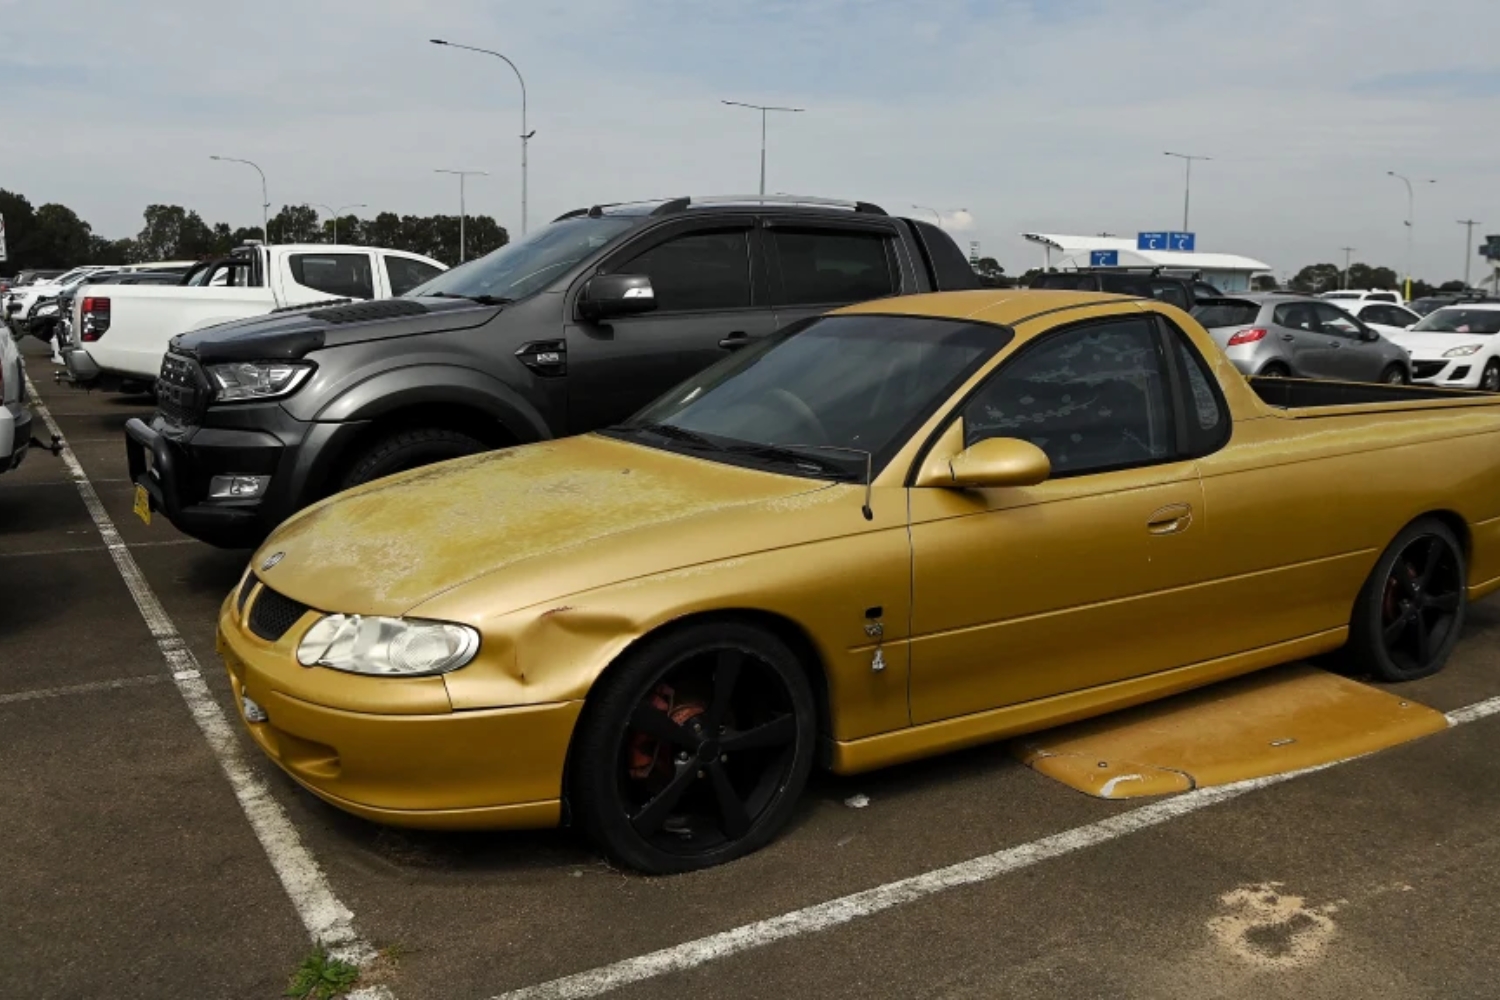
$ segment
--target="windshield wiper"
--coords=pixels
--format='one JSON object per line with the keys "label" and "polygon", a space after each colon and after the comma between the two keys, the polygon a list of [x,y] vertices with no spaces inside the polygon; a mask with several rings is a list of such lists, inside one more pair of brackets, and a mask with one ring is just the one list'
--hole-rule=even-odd
{"label": "windshield wiper", "polygon": [[763,458],[774,461],[796,465],[809,471],[851,480],[856,478],[846,470],[839,468],[819,459],[809,456],[795,448],[772,445],[746,444],[741,445],[728,445],[723,449],[731,453]]}
{"label": "windshield wiper", "polygon": [[663,423],[641,423],[621,425],[615,429],[630,432],[646,432],[693,446],[714,451],[726,451],[724,447],[702,434],[676,426]]}
{"label": "windshield wiper", "polygon": [[427,293],[429,297],[464,299],[483,305],[489,306],[510,304],[514,302],[512,298],[487,295],[468,295],[444,292]]}

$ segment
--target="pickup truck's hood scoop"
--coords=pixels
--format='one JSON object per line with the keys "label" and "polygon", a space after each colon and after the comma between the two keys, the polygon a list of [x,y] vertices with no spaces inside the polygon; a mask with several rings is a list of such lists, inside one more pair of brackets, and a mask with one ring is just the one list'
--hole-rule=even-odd
{"label": "pickup truck's hood scoop", "polygon": [[221,324],[176,336],[171,340],[172,350],[196,357],[203,363],[298,359],[322,348],[398,336],[465,328],[483,323],[495,314],[496,307],[479,305],[466,299],[395,299],[315,304]]}

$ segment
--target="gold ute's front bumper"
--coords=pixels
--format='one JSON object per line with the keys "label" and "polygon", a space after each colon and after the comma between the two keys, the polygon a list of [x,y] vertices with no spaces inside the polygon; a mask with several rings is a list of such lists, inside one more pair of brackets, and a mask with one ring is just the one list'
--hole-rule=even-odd
{"label": "gold ute's front bumper", "polygon": [[[276,643],[266,643],[243,629],[230,598],[221,608],[217,646],[229,672],[237,710],[253,739],[271,759],[302,786],[334,806],[375,822],[439,830],[554,827],[560,821],[562,780],[569,741],[583,703],[573,702],[454,712],[441,692],[441,678],[394,679],[341,675],[323,668],[302,668],[295,658],[296,643],[316,618],[309,614]],[[266,713],[266,722],[252,722],[244,717],[247,696]],[[389,695],[389,711],[382,711],[382,691]]]}

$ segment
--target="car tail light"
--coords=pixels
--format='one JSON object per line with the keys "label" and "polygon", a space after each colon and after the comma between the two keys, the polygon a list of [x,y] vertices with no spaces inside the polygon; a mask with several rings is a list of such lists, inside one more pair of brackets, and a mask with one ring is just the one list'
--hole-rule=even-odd
{"label": "car tail light", "polygon": [[1227,346],[1235,346],[1257,342],[1264,338],[1268,331],[1263,328],[1248,328],[1236,332],[1230,339]]}
{"label": "car tail light", "polygon": [[111,300],[106,297],[84,297],[82,306],[81,339],[86,342],[96,341],[110,328]]}

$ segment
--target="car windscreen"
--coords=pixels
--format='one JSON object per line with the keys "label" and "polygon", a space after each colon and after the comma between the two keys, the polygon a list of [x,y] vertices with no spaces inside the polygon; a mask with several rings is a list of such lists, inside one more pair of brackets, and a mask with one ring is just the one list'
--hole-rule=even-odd
{"label": "car windscreen", "polygon": [[468,297],[484,296],[513,300],[541,290],[572,267],[608,244],[638,223],[638,219],[615,217],[592,218],[582,216],[557,221],[487,255],[449,270],[410,290],[402,297],[445,296]]}
{"label": "car windscreen", "polygon": [[834,315],[800,323],[705,370],[609,433],[707,458],[794,474],[863,481],[868,453],[872,470],[877,472],[960,384],[1013,337],[1011,330],[993,325],[914,316]]}
{"label": "car windscreen", "polygon": [[1210,329],[1253,324],[1257,318],[1261,307],[1259,303],[1251,301],[1234,299],[1217,299],[1196,306],[1192,311],[1192,315],[1206,328]]}
{"label": "car windscreen", "polygon": [[1500,332],[1500,309],[1481,309],[1457,307],[1448,307],[1435,310],[1409,330],[1414,333],[1431,332],[1480,334],[1488,335]]}

